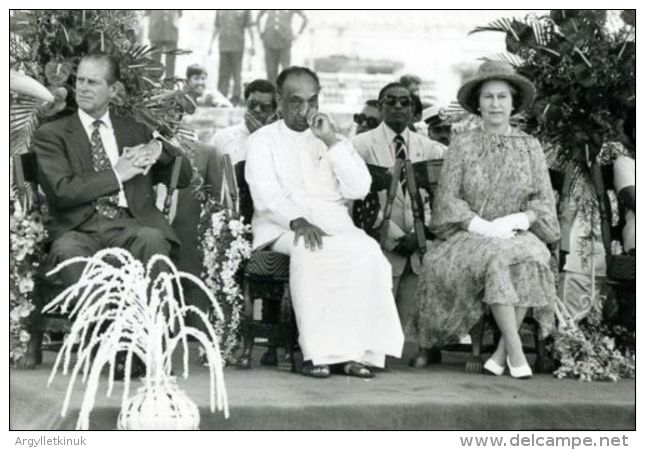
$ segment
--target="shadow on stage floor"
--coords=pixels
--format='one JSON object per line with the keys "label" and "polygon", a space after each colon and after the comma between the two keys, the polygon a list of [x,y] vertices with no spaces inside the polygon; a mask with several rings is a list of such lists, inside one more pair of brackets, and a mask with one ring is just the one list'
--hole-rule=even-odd
{"label": "shadow on stage floor", "polygon": [[[180,387],[200,406],[201,430],[235,429],[239,430],[272,429],[308,430],[317,429],[389,429],[528,430],[574,429],[595,430],[635,430],[635,380],[623,380],[616,383],[602,382],[586,383],[573,380],[558,380],[549,375],[538,375],[527,381],[512,380],[509,376],[496,377],[465,373],[466,353],[447,352],[441,365],[419,370],[406,367],[405,362],[414,350],[411,345],[402,360],[390,360],[388,369],[369,381],[337,375],[325,380],[312,379],[261,366],[244,372],[233,367],[224,369],[230,407],[230,418],[226,421],[220,413],[211,414],[208,408],[208,371],[193,361],[188,380],[179,379]],[[12,430],[74,429],[82,396],[82,385],[77,381],[70,409],[66,417],[59,416],[68,378],[58,375],[48,389],[46,384],[55,356],[54,352],[45,352],[44,364],[37,369],[28,371],[10,370],[10,426]],[[110,399],[105,397],[107,383],[104,375],[96,399],[96,404],[90,417],[91,429],[115,430],[122,388],[118,382]],[[177,365],[176,373],[182,372]]]}

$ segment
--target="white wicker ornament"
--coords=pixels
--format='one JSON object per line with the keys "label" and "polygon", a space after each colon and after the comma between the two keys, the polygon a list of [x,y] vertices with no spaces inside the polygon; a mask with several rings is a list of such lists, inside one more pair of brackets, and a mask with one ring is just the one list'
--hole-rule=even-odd
{"label": "white wicker ornament", "polygon": [[152,380],[143,379],[144,385],[138,389],[137,394],[130,398],[120,411],[117,421],[118,430],[198,430],[200,419],[199,411],[196,405],[183,391],[178,388],[175,377],[163,378],[160,382]]}

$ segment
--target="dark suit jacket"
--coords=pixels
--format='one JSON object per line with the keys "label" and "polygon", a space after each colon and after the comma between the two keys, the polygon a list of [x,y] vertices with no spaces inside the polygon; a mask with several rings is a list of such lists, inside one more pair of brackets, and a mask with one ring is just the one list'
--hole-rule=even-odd
{"label": "dark suit jacket", "polygon": [[[172,226],[182,244],[177,265],[178,269],[200,276],[202,268],[202,259],[199,244],[198,227],[202,208],[201,203],[196,197],[192,186],[178,190],[178,197],[175,217]],[[194,148],[193,165],[203,179],[203,185],[209,187],[212,196],[216,199],[220,198],[224,171],[222,157],[214,147],[196,142],[192,144]]]}
{"label": "dark suit jacket", "polygon": [[[34,145],[38,160],[39,174],[39,181],[47,197],[50,216],[47,226],[50,239],[54,240],[66,232],[72,230],[89,218],[94,213],[96,199],[119,191],[119,184],[113,169],[94,172],[91,156],[90,141],[77,113],[43,125],[35,132]],[[160,182],[169,184],[176,149],[167,148],[164,144],[164,149],[158,161],[146,175],[139,175],[124,183],[123,187],[131,214],[142,225],[156,228],[162,231],[165,237],[172,242],[179,244],[179,240],[163,215],[156,207],[153,186]],[[117,117],[111,113],[111,119],[119,152],[121,154],[125,146],[133,146],[150,141],[151,135],[147,128],[130,117]],[[185,187],[190,183],[192,172],[188,158],[183,158],[178,187]]]}

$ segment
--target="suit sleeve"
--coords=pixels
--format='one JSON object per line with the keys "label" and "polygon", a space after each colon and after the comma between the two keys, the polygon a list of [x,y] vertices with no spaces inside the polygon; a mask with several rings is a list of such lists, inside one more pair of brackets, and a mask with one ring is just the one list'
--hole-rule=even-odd
{"label": "suit sleeve", "polygon": [[188,187],[192,179],[192,166],[190,161],[186,154],[178,147],[176,147],[164,141],[162,144],[162,153],[158,160],[153,167],[152,171],[153,179],[153,184],[162,183],[168,185],[170,184],[174,164],[176,157],[181,156],[182,158],[180,173],[177,188],[183,188]]}
{"label": "suit sleeve", "polygon": [[38,160],[39,174],[39,180],[49,202],[58,209],[67,209],[72,208],[95,201],[101,197],[113,194],[120,190],[120,184],[112,168],[98,172],[92,171],[78,174],[74,172],[68,158],[70,153],[61,135],[54,130],[41,128],[34,134],[34,146]]}

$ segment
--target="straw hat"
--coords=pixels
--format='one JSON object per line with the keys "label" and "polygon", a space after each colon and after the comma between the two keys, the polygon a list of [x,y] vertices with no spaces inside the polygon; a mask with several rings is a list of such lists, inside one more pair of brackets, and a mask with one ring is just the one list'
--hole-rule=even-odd
{"label": "straw hat", "polygon": [[512,65],[508,63],[500,61],[485,61],[479,68],[476,75],[470,80],[463,84],[459,90],[457,96],[458,101],[463,108],[472,113],[480,115],[478,109],[479,99],[473,97],[479,86],[486,81],[497,80],[505,81],[512,85],[517,91],[517,96],[519,96],[519,102],[515,98],[513,103],[519,105],[513,112],[514,115],[528,108],[532,103],[535,97],[535,88],[532,82],[526,78],[516,73]]}

